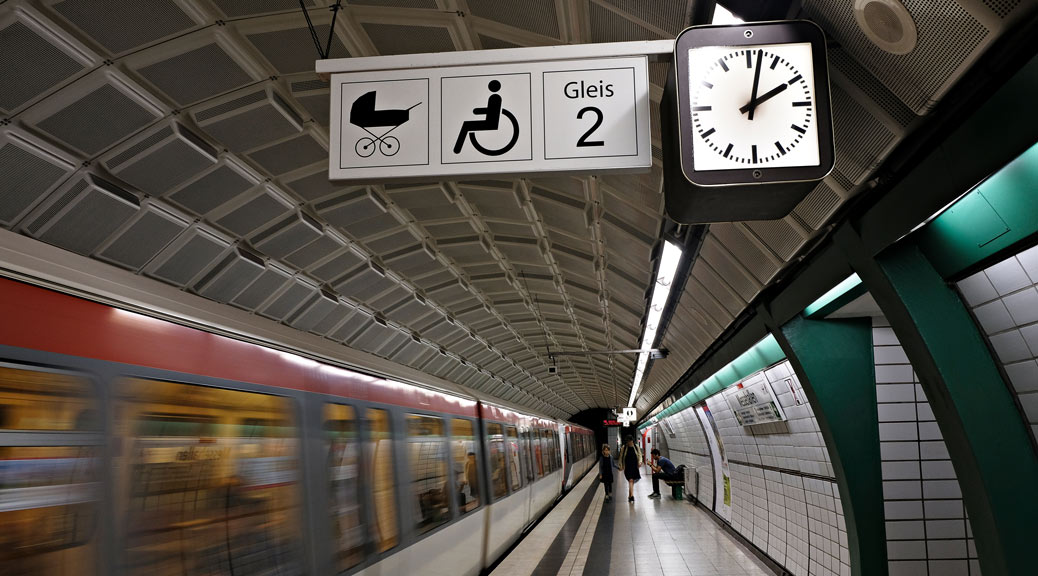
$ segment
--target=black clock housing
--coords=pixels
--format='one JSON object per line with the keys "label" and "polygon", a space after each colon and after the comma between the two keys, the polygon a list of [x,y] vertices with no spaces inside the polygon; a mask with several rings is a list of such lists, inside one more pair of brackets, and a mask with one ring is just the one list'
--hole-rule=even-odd
{"label": "black clock housing", "polygon": [[[823,31],[814,23],[804,20],[795,20],[716,26],[697,26],[686,29],[675,40],[674,71],[677,94],[677,126],[681,172],[690,183],[696,186],[711,187],[790,184],[795,183],[801,184],[821,180],[832,170],[835,158],[825,37]],[[770,167],[765,164],[725,169],[696,170],[694,160],[692,106],[688,74],[689,68],[689,51],[700,48],[719,47],[736,50],[741,46],[765,47],[774,45],[810,43],[814,82],[814,116],[818,137],[818,165]],[[799,190],[805,187],[800,185],[795,187]]]}

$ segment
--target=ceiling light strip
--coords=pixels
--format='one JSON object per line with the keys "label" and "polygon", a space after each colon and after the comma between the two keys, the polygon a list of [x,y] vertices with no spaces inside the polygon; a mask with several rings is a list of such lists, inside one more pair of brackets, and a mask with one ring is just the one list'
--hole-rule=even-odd
{"label": "ceiling light strip", "polygon": [[[656,280],[654,284],[644,330],[639,349],[648,350],[652,348],[657,336],[657,332],[661,323],[663,312],[669,300],[675,275],[682,256],[682,250],[680,246],[670,241],[665,241],[662,255],[660,259]],[[649,352],[643,352],[639,354],[631,390],[628,406],[633,407],[641,386],[648,360]]]}
{"label": "ceiling light strip", "polygon": [[805,316],[810,316],[839,298],[857,286],[861,284],[861,278],[855,273],[845,279],[824,294],[805,308],[804,313]]}

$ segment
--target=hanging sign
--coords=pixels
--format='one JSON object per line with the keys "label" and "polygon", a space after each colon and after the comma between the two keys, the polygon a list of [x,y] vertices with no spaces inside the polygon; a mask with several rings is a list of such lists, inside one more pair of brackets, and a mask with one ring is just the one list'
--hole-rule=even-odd
{"label": "hanging sign", "polygon": [[562,172],[589,172],[646,170],[652,167],[647,60],[645,56],[396,70],[335,74],[331,78],[330,180],[459,176],[483,174]]}

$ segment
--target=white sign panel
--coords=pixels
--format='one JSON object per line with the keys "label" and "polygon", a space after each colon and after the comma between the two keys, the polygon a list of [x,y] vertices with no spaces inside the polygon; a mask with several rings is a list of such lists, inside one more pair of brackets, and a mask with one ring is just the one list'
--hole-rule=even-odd
{"label": "white sign panel", "polygon": [[742,388],[732,393],[724,394],[729,406],[733,410],[740,425],[747,426],[787,420],[784,413],[768,382],[762,376],[757,382],[749,383],[744,383]]}
{"label": "white sign panel", "polygon": [[332,75],[330,180],[403,178],[511,173],[633,171],[652,168],[647,59],[643,56],[584,60],[397,70]]}
{"label": "white sign panel", "polygon": [[425,79],[402,79],[377,82],[345,82],[340,85],[340,98],[347,121],[343,126],[342,141],[348,144],[338,154],[340,166],[345,169],[372,167],[425,166],[429,165],[429,148],[426,136],[429,130],[429,81]]}
{"label": "white sign panel", "polygon": [[532,73],[512,73],[508,74],[446,76],[441,79],[440,156],[442,164],[465,164],[491,162],[533,161],[532,130]]}

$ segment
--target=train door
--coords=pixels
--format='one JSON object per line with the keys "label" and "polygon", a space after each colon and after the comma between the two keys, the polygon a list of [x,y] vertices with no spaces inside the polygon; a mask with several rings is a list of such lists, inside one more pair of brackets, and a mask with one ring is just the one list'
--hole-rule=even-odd
{"label": "train door", "polygon": [[532,451],[530,443],[530,428],[527,420],[524,421],[520,429],[520,444],[526,483],[529,488],[527,498],[525,504],[525,512],[526,524],[529,524],[535,517],[535,512],[534,499],[537,488],[534,484],[536,477],[533,466],[533,460]]}
{"label": "train door", "polygon": [[574,462],[575,458],[574,443],[574,439],[575,433],[571,427],[567,426],[563,428],[565,432],[562,438],[563,456],[563,490],[569,485],[570,479],[573,475]]}

